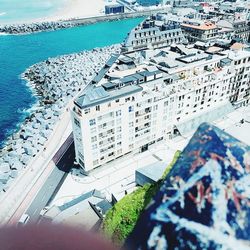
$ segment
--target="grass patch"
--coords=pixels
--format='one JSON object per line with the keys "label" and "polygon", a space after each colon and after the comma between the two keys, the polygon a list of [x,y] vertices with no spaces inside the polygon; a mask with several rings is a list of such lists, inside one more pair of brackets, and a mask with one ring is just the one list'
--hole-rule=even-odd
{"label": "grass patch", "polygon": [[175,163],[179,156],[181,152],[177,150],[173,159],[166,169],[161,179],[157,182],[153,184],[147,184],[139,188],[132,193],[126,196],[118,202],[110,209],[106,215],[105,219],[103,221],[101,228],[102,233],[110,239],[118,246],[122,245],[124,241],[127,237],[132,231],[141,213],[144,209],[150,202],[152,198],[156,193],[159,189],[163,181]]}
{"label": "grass patch", "polygon": [[178,149],[175,153],[173,158],[169,165],[167,166],[163,174],[162,179],[165,179],[172,168],[174,164],[175,164],[181,153],[180,149],[179,151]]}

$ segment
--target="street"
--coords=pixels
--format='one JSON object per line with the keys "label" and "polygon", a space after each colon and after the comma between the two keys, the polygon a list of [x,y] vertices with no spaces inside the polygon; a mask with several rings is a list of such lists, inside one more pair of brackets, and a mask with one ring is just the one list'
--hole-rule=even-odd
{"label": "street", "polygon": [[25,213],[29,215],[30,219],[28,223],[36,223],[39,219],[41,210],[52,200],[63,183],[74,163],[75,155],[72,133],[65,142],[57,152],[53,158],[53,163],[54,161],[55,166],[51,173],[40,190],[39,191]]}

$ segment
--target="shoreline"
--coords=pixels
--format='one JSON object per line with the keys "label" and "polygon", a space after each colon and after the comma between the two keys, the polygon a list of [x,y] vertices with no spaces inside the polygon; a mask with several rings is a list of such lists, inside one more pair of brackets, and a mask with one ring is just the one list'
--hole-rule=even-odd
{"label": "shoreline", "polygon": [[36,33],[46,31],[52,31],[61,29],[74,27],[87,25],[102,22],[116,21],[125,19],[134,18],[145,17],[159,12],[163,12],[168,10],[168,6],[156,9],[144,10],[136,12],[132,12],[116,14],[108,15],[102,15],[86,17],[75,17],[70,19],[48,20],[44,19],[43,21],[37,22],[26,23],[12,24],[0,25],[0,34],[5,34],[18,35]]}
{"label": "shoreline", "polygon": [[0,196],[9,188],[11,184],[20,173],[20,172],[26,168],[31,160],[35,158],[37,154],[46,148],[46,143],[53,133],[56,124],[66,106],[74,97],[80,93],[84,86],[86,86],[101,68],[112,54],[120,51],[120,45],[118,44],[101,48],[97,48],[87,51],[87,50],[77,53],[50,58],[46,60],[33,65],[26,69],[22,74],[22,78],[30,89],[32,94],[36,96],[37,100],[28,111],[29,115],[23,122],[18,125],[19,129],[6,139],[4,143],[5,146],[0,150],[0,173],[4,180],[0,182]]}

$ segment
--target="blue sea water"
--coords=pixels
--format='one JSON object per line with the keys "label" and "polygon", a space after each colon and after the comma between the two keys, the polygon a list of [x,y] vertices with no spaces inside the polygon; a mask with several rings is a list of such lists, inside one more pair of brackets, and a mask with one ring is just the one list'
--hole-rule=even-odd
{"label": "blue sea water", "polygon": [[23,22],[28,21],[34,19],[41,18],[53,15],[56,12],[66,4],[67,0],[0,0],[0,24],[3,23],[13,23],[22,21]]}
{"label": "blue sea water", "polygon": [[27,110],[35,103],[35,99],[24,81],[20,79],[20,75],[24,72],[26,68],[33,64],[51,57],[87,50],[97,47],[101,47],[122,42],[128,32],[142,20],[142,18],[136,18],[119,21],[98,23],[91,25],[50,32],[45,32],[34,34],[13,36],[15,35],[0,36],[0,145],[14,130],[18,129],[18,124],[24,120],[25,116],[25,110]]}

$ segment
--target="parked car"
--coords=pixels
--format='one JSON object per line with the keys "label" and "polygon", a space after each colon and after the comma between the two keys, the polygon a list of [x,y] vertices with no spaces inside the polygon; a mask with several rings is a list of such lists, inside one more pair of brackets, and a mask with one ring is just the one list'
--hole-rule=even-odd
{"label": "parked car", "polygon": [[28,223],[28,222],[30,218],[31,217],[27,214],[23,214],[18,222],[18,226],[22,226]]}

